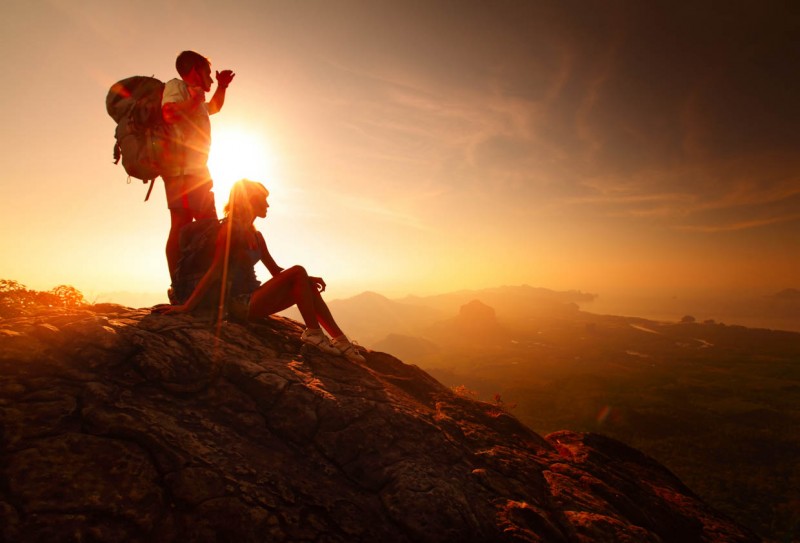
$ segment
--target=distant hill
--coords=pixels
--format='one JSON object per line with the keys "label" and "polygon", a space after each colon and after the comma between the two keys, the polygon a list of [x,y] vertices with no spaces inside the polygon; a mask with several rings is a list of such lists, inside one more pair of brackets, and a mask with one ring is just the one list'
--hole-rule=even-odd
{"label": "distant hill", "polygon": [[389,334],[384,338],[374,343],[373,348],[380,351],[391,353],[399,358],[411,361],[418,361],[432,357],[438,357],[442,352],[441,347],[432,341],[418,336],[409,336],[397,334]]}
{"label": "distant hill", "polygon": [[388,334],[385,338],[376,342],[371,346],[375,349],[393,353],[415,364],[424,365],[433,364],[445,355],[459,355],[464,351],[482,351],[488,348],[495,348],[508,342],[512,336],[509,330],[498,322],[494,309],[478,300],[474,300],[461,307],[457,316],[435,322],[427,326],[420,326],[417,330],[417,335]]}
{"label": "distant hill", "polygon": [[[448,316],[437,309],[423,304],[392,300],[379,294],[368,291],[350,298],[333,300],[328,303],[334,317],[346,333],[368,347],[390,334],[415,335],[422,328]],[[297,320],[302,320],[295,307],[283,313]]]}
{"label": "distant hill", "polygon": [[476,290],[466,290],[424,297],[410,296],[396,301],[434,308],[447,315],[455,315],[464,304],[477,300],[493,308],[499,320],[525,319],[535,315],[550,314],[554,312],[561,313],[576,311],[578,302],[588,302],[595,299],[597,295],[575,291],[558,291],[523,285],[519,286],[505,286]]}
{"label": "distant hill", "polygon": [[[372,347],[390,335],[426,338],[430,333],[431,328],[457,316],[463,306],[472,302],[483,304],[494,311],[498,325],[512,328],[517,325],[527,326],[528,320],[573,315],[578,312],[577,302],[594,299],[595,295],[573,291],[561,292],[522,285],[478,290],[467,290],[432,296],[410,296],[398,299],[391,299],[373,292],[366,292],[350,298],[334,300],[327,302],[334,316],[345,331],[364,345]],[[286,316],[299,320],[300,316],[295,308],[285,311]]]}
{"label": "distant hill", "polygon": [[755,328],[765,328],[800,332],[800,290],[793,288],[786,288],[775,293],[757,292],[743,289],[725,292],[668,293],[670,292],[630,293],[619,292],[612,296],[603,296],[590,303],[580,303],[582,310],[598,314],[635,316],[662,321],[676,322],[686,315],[694,316],[700,323],[709,320]]}
{"label": "distant hill", "polygon": [[780,300],[795,301],[800,301],[800,290],[792,288],[787,288],[773,295],[772,298]]}

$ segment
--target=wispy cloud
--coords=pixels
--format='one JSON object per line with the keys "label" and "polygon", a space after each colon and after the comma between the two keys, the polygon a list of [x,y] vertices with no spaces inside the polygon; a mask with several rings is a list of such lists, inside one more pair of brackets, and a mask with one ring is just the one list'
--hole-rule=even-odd
{"label": "wispy cloud", "polygon": [[430,231],[434,230],[418,217],[412,214],[398,210],[382,202],[367,198],[352,196],[340,196],[334,197],[342,206],[359,213],[368,214],[383,221],[400,225],[423,231]]}
{"label": "wispy cloud", "polygon": [[[795,220],[792,209],[800,192],[796,177],[800,162],[781,152],[770,157],[766,134],[748,139],[758,145],[744,152],[730,153],[728,147],[712,144],[721,138],[716,124],[723,109],[711,107],[724,82],[737,82],[734,64],[708,71],[701,62],[679,60],[688,48],[695,48],[701,59],[714,59],[736,40],[726,38],[724,45],[708,49],[697,28],[685,28],[687,44],[651,44],[651,32],[666,36],[670,32],[621,4],[603,12],[604,24],[598,27],[590,17],[566,26],[568,31],[514,39],[515,48],[479,55],[447,57],[453,64],[433,71],[434,62],[397,56],[384,63],[330,56],[326,67],[348,80],[347,88],[356,92],[344,100],[327,89],[323,94],[339,112],[338,159],[344,169],[414,194],[489,197],[504,194],[504,204],[520,209],[547,209],[556,213],[619,218],[656,223],[675,230],[705,232],[752,228]],[[392,220],[422,227],[414,216],[382,201],[373,185],[363,201],[346,204]],[[683,29],[684,21],[675,17],[665,22]],[[672,62],[660,69],[653,63]],[[722,136],[735,141],[735,133]]]}
{"label": "wispy cloud", "polygon": [[792,164],[797,161],[789,158],[767,155],[705,162],[664,171],[641,171],[626,177],[609,176],[592,178],[579,184],[583,193],[562,199],[562,205],[588,210],[597,215],[661,220],[667,227],[677,230],[708,233],[755,228],[794,221],[799,217],[796,210],[800,204],[800,187]]}
{"label": "wispy cloud", "polygon": [[727,232],[754,229],[776,224],[796,222],[800,222],[800,213],[794,213],[781,216],[759,218],[755,218],[746,220],[734,221],[717,224],[692,224],[678,225],[674,226],[675,230],[690,232],[713,233]]}

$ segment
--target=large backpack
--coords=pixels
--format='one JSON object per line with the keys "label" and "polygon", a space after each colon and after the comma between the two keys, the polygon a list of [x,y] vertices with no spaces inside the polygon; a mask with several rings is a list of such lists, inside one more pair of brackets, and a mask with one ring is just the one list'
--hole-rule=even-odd
{"label": "large backpack", "polygon": [[122,165],[129,176],[151,183],[144,201],[149,198],[155,179],[162,174],[164,166],[174,161],[169,126],[162,120],[161,103],[165,84],[154,77],[140,76],[133,76],[115,83],[110,89],[106,98],[106,110],[116,123],[114,154],[115,164],[122,160]]}
{"label": "large backpack", "polygon": [[[179,241],[180,255],[172,287],[177,303],[183,303],[190,297],[196,286],[211,266],[215,255],[217,237],[222,223],[214,217],[191,222],[181,229]],[[214,299],[219,300],[218,295]]]}

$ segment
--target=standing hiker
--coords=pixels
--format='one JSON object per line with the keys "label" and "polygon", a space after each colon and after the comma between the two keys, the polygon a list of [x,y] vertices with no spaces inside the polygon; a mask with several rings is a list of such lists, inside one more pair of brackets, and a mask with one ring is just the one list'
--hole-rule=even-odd
{"label": "standing hiker", "polygon": [[206,102],[206,93],[210,91],[213,82],[210,61],[205,57],[193,51],[184,51],[176,58],[176,67],[180,77],[168,81],[165,86],[162,99],[162,113],[164,121],[170,125],[175,159],[172,166],[162,173],[171,220],[171,226],[166,245],[166,255],[171,280],[175,281],[175,274],[180,254],[179,239],[181,229],[194,219],[217,218],[212,181],[207,165],[211,139],[209,115],[217,113],[223,106],[227,88],[235,75],[231,70],[216,71],[217,88],[210,101]]}

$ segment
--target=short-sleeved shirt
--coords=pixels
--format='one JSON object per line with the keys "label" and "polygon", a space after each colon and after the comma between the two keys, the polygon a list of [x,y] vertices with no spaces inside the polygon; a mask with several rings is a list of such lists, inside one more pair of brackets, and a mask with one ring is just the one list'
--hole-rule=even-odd
{"label": "short-sleeved shirt", "polygon": [[[245,294],[250,294],[259,287],[261,283],[257,280],[254,266],[261,260],[261,250],[259,246],[259,239],[263,240],[261,233],[254,230],[251,226],[234,223],[231,234],[229,269],[228,273],[230,284],[230,295],[235,296]],[[227,218],[222,225],[227,225]]]}
{"label": "short-sleeved shirt", "polygon": [[[234,222],[229,231],[229,225],[227,217],[221,223],[218,242],[226,243],[225,236],[230,233],[230,243],[228,255],[226,297],[226,303],[231,305],[230,309],[237,311],[239,317],[247,316],[250,297],[261,285],[256,276],[255,265],[261,260],[261,250],[259,245],[264,243],[262,234],[254,230],[251,225],[244,225]],[[218,306],[220,298],[220,280],[216,280],[200,303],[201,308],[206,309]],[[187,285],[191,293],[203,276],[193,276]],[[183,228],[198,228],[192,225]]]}
{"label": "short-sleeved shirt", "polygon": [[[183,117],[172,125],[174,137],[176,163],[171,171],[164,172],[168,176],[174,176],[183,173],[191,175],[207,175],[207,164],[211,141],[210,132],[210,122],[207,104],[204,100],[192,114]],[[162,105],[169,103],[186,101],[191,97],[185,80],[175,78],[165,84],[162,100]]]}

